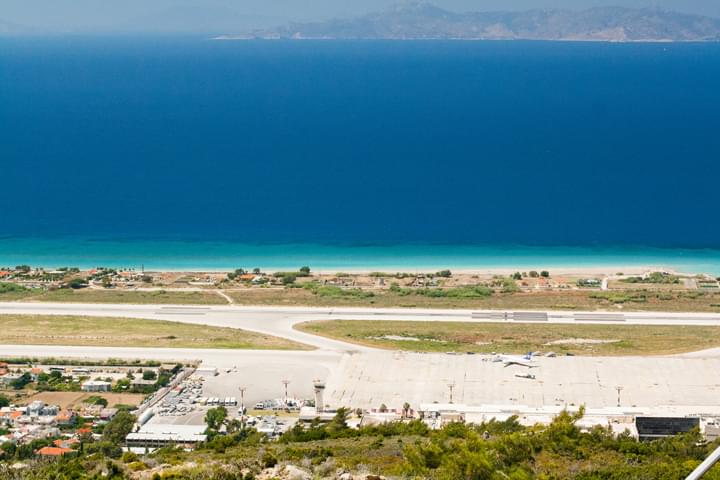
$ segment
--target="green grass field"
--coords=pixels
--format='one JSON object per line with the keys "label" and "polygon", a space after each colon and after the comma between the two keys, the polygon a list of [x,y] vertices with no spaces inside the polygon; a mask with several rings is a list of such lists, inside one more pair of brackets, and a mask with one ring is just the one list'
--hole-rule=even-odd
{"label": "green grass field", "polygon": [[166,321],[105,317],[18,315],[0,315],[0,344],[25,345],[65,345],[88,346],[130,347],[185,348],[252,349],[295,350],[309,350],[308,346],[280,338],[237,329],[188,324]]}
{"label": "green grass field", "polygon": [[525,353],[529,351],[554,352],[561,354],[604,356],[676,354],[720,346],[720,327],[619,325],[516,324],[500,323],[380,321],[359,321],[329,320],[303,323],[295,326],[298,330],[339,340],[386,349],[428,352]]}

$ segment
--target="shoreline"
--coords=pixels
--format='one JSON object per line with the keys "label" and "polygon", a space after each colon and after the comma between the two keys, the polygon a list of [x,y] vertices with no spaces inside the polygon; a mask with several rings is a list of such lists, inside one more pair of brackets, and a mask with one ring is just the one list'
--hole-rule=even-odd
{"label": "shoreline", "polygon": [[314,272],[329,274],[340,272],[360,274],[381,271],[385,272],[432,273],[445,269],[464,274],[510,274],[519,271],[541,270],[571,274],[587,273],[591,274],[642,273],[651,270],[720,276],[720,248],[669,248],[633,245],[599,246],[536,246],[516,244],[453,244],[411,243],[402,244],[280,243],[252,243],[237,241],[142,239],[71,237],[7,237],[0,239],[0,270],[21,265],[51,269],[66,267],[89,269],[101,267],[153,272],[226,272],[241,268],[248,270],[259,268],[266,272],[293,271],[307,264]]}

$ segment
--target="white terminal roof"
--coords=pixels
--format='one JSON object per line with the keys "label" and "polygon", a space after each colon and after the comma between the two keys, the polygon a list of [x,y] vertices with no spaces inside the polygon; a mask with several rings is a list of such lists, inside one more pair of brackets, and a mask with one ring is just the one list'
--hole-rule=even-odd
{"label": "white terminal roof", "polygon": [[150,423],[142,426],[139,432],[130,433],[127,437],[127,440],[153,440],[181,442],[204,442],[207,437],[203,434],[207,427],[204,425],[185,425],[155,424]]}

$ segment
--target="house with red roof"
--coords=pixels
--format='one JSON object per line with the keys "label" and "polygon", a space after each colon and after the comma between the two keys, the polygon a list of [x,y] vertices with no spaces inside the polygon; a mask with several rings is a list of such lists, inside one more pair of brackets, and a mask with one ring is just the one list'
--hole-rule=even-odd
{"label": "house with red roof", "polygon": [[73,450],[69,448],[55,447],[46,446],[38,450],[36,454],[43,457],[58,458],[69,453],[73,453]]}

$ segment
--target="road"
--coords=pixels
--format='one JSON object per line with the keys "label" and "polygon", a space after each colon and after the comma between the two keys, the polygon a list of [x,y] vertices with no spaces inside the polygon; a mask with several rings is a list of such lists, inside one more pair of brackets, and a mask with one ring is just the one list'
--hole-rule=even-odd
{"label": "road", "polygon": [[597,324],[646,325],[687,325],[720,326],[720,314],[674,313],[573,312],[561,311],[539,312],[508,312],[461,310],[399,309],[287,307],[263,306],[252,307],[232,305],[210,306],[152,305],[94,304],[42,303],[25,303],[5,302],[0,304],[0,314],[71,315],[143,318],[153,320],[164,320],[203,325],[238,328],[288,339],[313,346],[319,349],[342,352],[351,351],[369,351],[374,349],[320,337],[295,330],[292,326],[302,322],[325,319],[354,320],[380,320],[442,322],[487,322]]}

